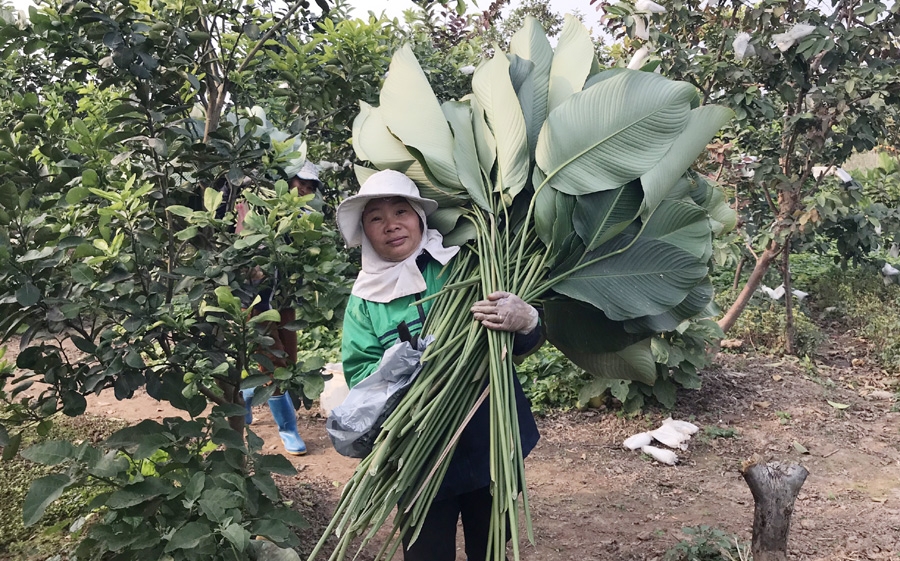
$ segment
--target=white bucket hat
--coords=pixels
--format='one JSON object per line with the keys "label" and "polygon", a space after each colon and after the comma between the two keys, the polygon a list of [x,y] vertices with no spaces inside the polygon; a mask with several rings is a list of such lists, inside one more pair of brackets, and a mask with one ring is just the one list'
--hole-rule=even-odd
{"label": "white bucket hat", "polygon": [[348,247],[353,247],[361,245],[363,236],[362,219],[362,213],[368,201],[379,198],[402,197],[408,200],[419,204],[427,217],[438,208],[438,203],[434,200],[421,197],[419,191],[414,182],[403,173],[392,170],[384,170],[371,175],[362,186],[357,194],[348,198],[341,202],[337,209],[336,216],[337,225]]}
{"label": "white bucket hat", "polygon": [[315,181],[321,184],[318,173],[320,167],[310,161],[306,161],[299,171],[295,174],[297,178],[304,180],[308,180]]}

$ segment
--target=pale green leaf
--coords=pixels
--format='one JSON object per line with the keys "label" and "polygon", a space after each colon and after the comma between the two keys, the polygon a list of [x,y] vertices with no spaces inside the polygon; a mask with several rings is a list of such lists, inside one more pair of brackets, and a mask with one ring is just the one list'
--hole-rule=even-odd
{"label": "pale green leaf", "polygon": [[482,172],[484,178],[490,178],[497,155],[496,150],[496,141],[486,121],[486,116],[483,108],[473,94],[469,94],[462,99],[469,102],[472,109],[473,129],[478,157]]}
{"label": "pale green leaf", "polygon": [[837,402],[832,402],[834,401],[827,400],[827,403],[833,407],[834,408],[840,410],[846,409],[850,407],[850,405]]}
{"label": "pale green leaf", "polygon": [[359,185],[364,184],[367,179],[372,175],[378,171],[377,170],[354,164],[354,173],[357,181]]}
{"label": "pale green leaf", "polygon": [[548,111],[552,111],[575,93],[581,91],[592,68],[595,55],[593,43],[587,30],[581,22],[570,14],[565,14],[565,23],[561,32],[553,57],[549,75],[549,86]]}
{"label": "pale green leaf", "polygon": [[585,90],[573,95],[551,112],[540,134],[536,154],[536,161],[555,188],[563,192],[577,195],[618,188],[650,171],[665,156],[688,122],[694,87],[687,83],[671,81],[658,75],[636,71],[621,71]]}
{"label": "pale green leaf", "polygon": [[353,123],[353,147],[358,157],[362,160],[370,161],[379,169],[393,169],[399,171],[405,171],[415,160],[400,140],[393,135],[384,123],[380,110],[360,100],[360,111]]}
{"label": "pale green leaf", "polygon": [[475,141],[472,110],[469,104],[461,102],[450,101],[442,104],[442,109],[454,135],[454,158],[459,174],[459,179],[474,202],[484,210],[491,212],[491,206],[481,172]]}
{"label": "pale green leaf", "polygon": [[279,311],[274,309],[270,309],[262,312],[254,316],[249,320],[248,324],[254,324],[266,322],[279,322],[281,318]]}
{"label": "pale green leaf", "polygon": [[531,16],[526,16],[523,27],[510,38],[509,52],[525,60],[532,62],[533,68],[517,92],[518,98],[525,120],[530,154],[533,158],[540,129],[546,119],[548,108],[550,69],[553,58],[553,52],[545,33],[537,19]]}
{"label": "pale green leaf", "polygon": [[416,149],[422,156],[425,163],[439,183],[451,189],[462,190],[453,158],[453,139],[451,131],[426,76],[408,45],[404,45],[394,54],[380,94],[380,108],[384,122],[392,133],[407,146]]}
{"label": "pale green leaf", "polygon": [[445,208],[438,208],[435,212],[428,216],[428,223],[429,227],[437,230],[443,235],[447,234],[457,227],[460,217],[466,212],[460,207],[447,207]]}
{"label": "pale green leaf", "polygon": [[207,187],[204,191],[204,197],[203,202],[205,210],[214,214],[221,204],[223,199],[223,193],[219,190]]}
{"label": "pale green leaf", "polygon": [[728,108],[712,105],[699,107],[691,111],[686,125],[664,157],[659,160],[654,167],[641,175],[641,180],[645,193],[645,217],[667,196],[669,191],[677,182],[723,125],[732,118],[733,112]]}
{"label": "pale green leaf", "polygon": [[477,237],[478,232],[474,224],[468,220],[460,222],[455,228],[443,237],[443,245],[446,247],[455,246],[461,246]]}
{"label": "pale green leaf", "polygon": [[560,267],[552,275],[567,275],[565,279],[554,286],[554,290],[571,297],[589,303],[602,310],[611,319],[621,321],[649,315],[657,315],[667,311],[684,300],[687,295],[709,273],[706,264],[684,250],[662,241],[622,234],[584,257],[584,263],[603,258],[579,270],[569,273]]}
{"label": "pale green leaf", "polygon": [[495,188],[513,198],[528,184],[530,163],[525,120],[509,75],[509,61],[504,55],[499,54],[490,60],[480,65],[473,76],[472,84],[474,93],[479,105],[483,108],[496,142],[497,160],[498,167]]}

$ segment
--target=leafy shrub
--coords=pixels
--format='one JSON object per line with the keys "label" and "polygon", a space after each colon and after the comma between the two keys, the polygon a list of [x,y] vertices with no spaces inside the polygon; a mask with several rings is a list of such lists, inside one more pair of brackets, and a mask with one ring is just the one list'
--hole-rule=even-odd
{"label": "leafy shrub", "polygon": [[531,402],[533,412],[544,413],[552,409],[569,409],[578,404],[579,392],[591,376],[575,365],[552,345],[546,345],[525,359],[517,369],[518,376],[525,392]]}
{"label": "leafy shrub", "polygon": [[680,542],[674,547],[666,552],[665,561],[745,561],[749,559],[749,546],[741,546],[737,538],[718,529],[703,525],[698,527],[690,527],[682,528],[682,532],[690,538]]}
{"label": "leafy shrub", "polygon": [[294,475],[295,469],[284,456],[259,454],[263,441],[248,429],[245,446],[242,434],[229,426],[225,416],[244,412],[240,405],[214,406],[210,417],[190,420],[169,417],[161,423],[149,420],[115,432],[99,447],[86,442],[77,445],[65,440],[47,440],[22,451],[22,456],[34,462],[63,469],[33,481],[22,508],[26,527],[36,523],[45,513],[45,509],[68,489],[89,489],[94,499],[80,505],[82,529],[75,532],[75,548],[69,553],[72,559],[116,558],[120,559],[165,558],[175,561],[191,559],[235,560],[248,558],[261,542],[250,539],[256,535],[284,548],[300,543],[290,527],[306,527],[306,522],[295,511],[282,504],[272,474]]}

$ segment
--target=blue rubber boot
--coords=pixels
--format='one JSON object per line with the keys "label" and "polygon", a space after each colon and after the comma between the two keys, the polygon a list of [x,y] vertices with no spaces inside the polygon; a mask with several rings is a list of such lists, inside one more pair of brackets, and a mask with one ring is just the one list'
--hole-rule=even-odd
{"label": "blue rubber boot", "polygon": [[279,430],[279,434],[282,440],[286,452],[292,455],[304,455],[307,451],[306,445],[297,430],[297,422],[296,413],[289,395],[283,394],[284,395],[269,397],[268,404]]}
{"label": "blue rubber boot", "polygon": [[246,410],[245,421],[245,425],[251,425],[253,420],[252,413],[252,400],[255,392],[255,388],[248,388],[240,391],[243,398]]}

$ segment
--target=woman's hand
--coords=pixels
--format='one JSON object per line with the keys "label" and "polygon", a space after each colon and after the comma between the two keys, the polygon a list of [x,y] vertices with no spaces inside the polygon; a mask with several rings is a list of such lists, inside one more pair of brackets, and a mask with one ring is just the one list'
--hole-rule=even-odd
{"label": "woman's hand", "polygon": [[498,291],[488,295],[487,299],[476,302],[471,309],[475,320],[479,321],[487,328],[500,331],[514,332],[526,334],[534,330],[538,323],[539,316],[537,310],[517,296],[508,292]]}

